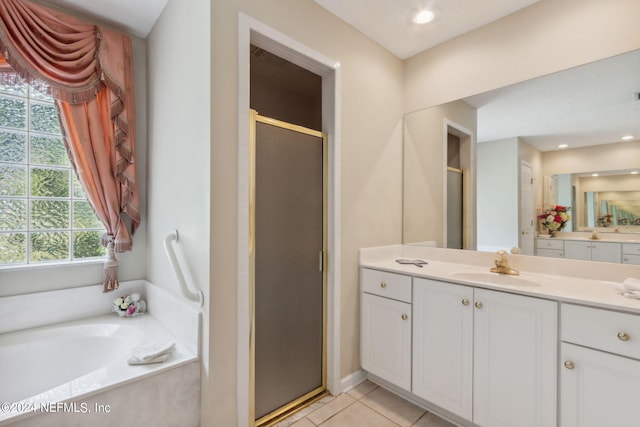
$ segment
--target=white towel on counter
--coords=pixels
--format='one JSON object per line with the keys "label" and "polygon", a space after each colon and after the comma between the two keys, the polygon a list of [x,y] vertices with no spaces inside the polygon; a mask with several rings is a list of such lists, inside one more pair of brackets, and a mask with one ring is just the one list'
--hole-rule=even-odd
{"label": "white towel on counter", "polygon": [[614,287],[624,296],[628,298],[635,299],[640,299],[640,279],[631,278],[627,278],[620,284],[615,284]]}
{"label": "white towel on counter", "polygon": [[160,363],[166,361],[171,353],[175,350],[175,342],[157,342],[134,347],[131,349],[131,356],[127,362],[132,365],[135,364]]}

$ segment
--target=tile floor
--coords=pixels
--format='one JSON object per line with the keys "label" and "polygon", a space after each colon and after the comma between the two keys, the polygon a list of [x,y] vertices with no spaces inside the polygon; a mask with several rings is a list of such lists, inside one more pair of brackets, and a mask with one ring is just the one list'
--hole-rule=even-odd
{"label": "tile floor", "polygon": [[325,397],[278,423],[273,427],[417,427],[454,427],[454,425],[422,409],[367,380],[347,392],[337,397],[331,396]]}

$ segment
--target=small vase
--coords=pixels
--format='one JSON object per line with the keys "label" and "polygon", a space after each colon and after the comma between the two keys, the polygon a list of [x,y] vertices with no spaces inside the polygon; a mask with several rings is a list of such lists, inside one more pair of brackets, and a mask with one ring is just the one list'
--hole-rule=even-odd
{"label": "small vase", "polygon": [[549,233],[550,238],[552,238],[556,237],[556,231],[554,230],[548,230],[548,235]]}

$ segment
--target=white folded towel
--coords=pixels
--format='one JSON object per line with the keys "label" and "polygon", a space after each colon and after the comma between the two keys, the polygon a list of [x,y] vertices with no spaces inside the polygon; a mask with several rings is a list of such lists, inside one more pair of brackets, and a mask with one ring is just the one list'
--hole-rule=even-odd
{"label": "white folded towel", "polygon": [[170,357],[170,353],[165,353],[161,355],[151,359],[144,360],[140,360],[133,356],[129,356],[131,357],[126,361],[130,365],[139,365],[165,362]]}
{"label": "white folded towel", "polygon": [[622,295],[628,298],[635,299],[640,299],[640,279],[631,278],[627,278],[620,284],[614,284],[615,289],[619,291]]}
{"label": "white folded towel", "polygon": [[628,278],[623,281],[623,285],[627,291],[640,291],[640,279],[630,278]]}
{"label": "white folded towel", "polygon": [[131,349],[131,356],[141,361],[147,361],[151,360],[168,353],[172,352],[175,348],[175,342],[159,342],[138,346]]}

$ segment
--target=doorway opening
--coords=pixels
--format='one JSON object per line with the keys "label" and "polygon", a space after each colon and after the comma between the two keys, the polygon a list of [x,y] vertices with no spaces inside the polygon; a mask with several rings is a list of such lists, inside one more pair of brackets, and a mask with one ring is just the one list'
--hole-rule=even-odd
{"label": "doorway opening", "polygon": [[474,209],[475,203],[475,191],[473,185],[473,169],[474,147],[473,134],[464,128],[445,119],[445,159],[446,163],[445,188],[445,230],[444,247],[458,249],[475,249],[475,213]]}
{"label": "doorway opening", "polygon": [[463,181],[464,173],[460,166],[460,137],[448,132],[447,137],[447,235],[446,248],[463,249],[463,210],[464,196]]}
{"label": "doorway opening", "polygon": [[327,317],[327,272],[326,265],[327,243],[327,138],[322,129],[322,78],[259,47],[251,45],[250,70],[250,102],[251,112],[250,173],[250,270],[252,295],[250,361],[251,377],[251,418],[257,426],[267,424],[326,391]]}

